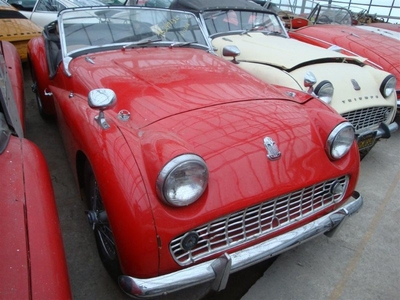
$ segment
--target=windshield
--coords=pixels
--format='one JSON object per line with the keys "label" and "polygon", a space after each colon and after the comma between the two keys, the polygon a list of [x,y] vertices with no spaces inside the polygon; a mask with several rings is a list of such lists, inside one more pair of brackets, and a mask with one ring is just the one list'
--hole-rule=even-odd
{"label": "windshield", "polygon": [[209,34],[212,35],[218,33],[222,33],[234,31],[261,31],[265,33],[272,33],[284,36],[286,36],[286,32],[278,18],[275,14],[266,12],[243,11],[237,10],[219,10],[215,11],[208,11],[203,13],[203,17]]}
{"label": "windshield", "polygon": [[333,24],[352,25],[352,15],[350,11],[345,8],[332,6],[327,6],[317,5],[315,9],[309,15],[308,19],[315,24]]}
{"label": "windshield", "polygon": [[58,20],[61,39],[61,44],[65,53],[64,57],[71,53],[87,49],[111,47],[144,46],[159,45],[189,45],[194,44],[209,48],[195,16],[190,13],[151,8],[137,7],[121,7],[113,6],[111,7],[81,8],[70,10],[65,10],[61,12]]}

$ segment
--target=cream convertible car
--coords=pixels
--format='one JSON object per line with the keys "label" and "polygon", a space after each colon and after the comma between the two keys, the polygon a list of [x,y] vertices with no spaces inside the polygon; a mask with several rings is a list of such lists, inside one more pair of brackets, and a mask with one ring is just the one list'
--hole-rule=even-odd
{"label": "cream convertible car", "polygon": [[173,0],[169,8],[195,12],[201,19],[208,33],[217,54],[233,61],[249,72],[267,82],[309,92],[314,93],[323,101],[329,104],[355,126],[361,157],[364,157],[380,138],[387,138],[399,127],[394,121],[397,106],[395,91],[396,79],[392,74],[373,68],[357,58],[343,55],[334,51],[320,48],[289,38],[283,24],[275,13],[266,10],[256,4],[243,0],[204,0],[200,1],[182,0]]}

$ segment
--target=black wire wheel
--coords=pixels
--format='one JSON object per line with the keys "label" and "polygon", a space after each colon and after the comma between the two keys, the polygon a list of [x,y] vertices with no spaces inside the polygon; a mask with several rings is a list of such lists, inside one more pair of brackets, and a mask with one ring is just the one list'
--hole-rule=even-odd
{"label": "black wire wheel", "polygon": [[109,224],[107,214],[102,201],[97,181],[91,168],[88,162],[85,163],[85,198],[88,210],[86,212],[88,221],[94,233],[98,252],[104,266],[114,280],[117,280],[118,276],[122,274],[120,267],[118,256],[113,234]]}

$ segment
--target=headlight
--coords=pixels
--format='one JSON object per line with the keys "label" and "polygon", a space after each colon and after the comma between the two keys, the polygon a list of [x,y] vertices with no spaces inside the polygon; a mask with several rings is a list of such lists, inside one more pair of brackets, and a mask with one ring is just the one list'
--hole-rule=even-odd
{"label": "headlight", "polygon": [[336,160],[342,158],[350,149],[355,139],[354,129],[350,122],[343,122],[334,128],[330,134],[327,140],[326,145],[326,150],[328,155],[331,159]]}
{"label": "headlight", "polygon": [[321,82],[315,87],[314,92],[321,100],[328,104],[331,103],[334,90],[332,83],[326,80],[325,80]]}
{"label": "headlight", "polygon": [[388,97],[395,91],[395,87],[397,82],[395,77],[392,75],[388,75],[383,81],[380,87],[380,91],[383,96],[383,97],[387,98]]}
{"label": "headlight", "polygon": [[169,161],[162,169],[158,176],[156,184],[157,193],[160,198],[169,204],[175,206],[186,206],[196,201],[204,192],[207,186],[208,180],[208,170],[205,161],[199,156],[192,154],[183,154]]}

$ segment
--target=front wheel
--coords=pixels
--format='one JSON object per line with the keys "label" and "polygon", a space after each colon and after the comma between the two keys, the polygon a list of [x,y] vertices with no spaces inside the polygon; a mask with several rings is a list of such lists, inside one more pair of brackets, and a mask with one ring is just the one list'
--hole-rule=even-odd
{"label": "front wheel", "polygon": [[104,266],[114,280],[117,280],[118,276],[122,274],[118,258],[117,251],[114,239],[108,220],[107,214],[103,205],[97,181],[91,168],[88,162],[85,165],[85,192],[86,202],[88,209],[86,212],[89,223],[94,233],[98,252]]}

